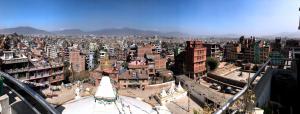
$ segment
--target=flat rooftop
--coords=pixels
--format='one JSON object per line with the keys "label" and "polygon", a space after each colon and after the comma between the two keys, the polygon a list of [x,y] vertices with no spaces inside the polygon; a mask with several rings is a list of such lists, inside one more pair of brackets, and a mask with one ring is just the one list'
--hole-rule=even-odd
{"label": "flat rooftop", "polygon": [[[213,71],[208,74],[209,75],[211,74],[216,76],[232,80],[242,82],[247,83],[247,80],[250,76],[250,78],[254,76],[255,73],[253,72],[243,71],[242,72],[241,67],[236,66],[233,64],[226,64],[228,65],[223,65],[220,69],[220,67]],[[257,77],[254,83],[261,78],[259,77]]]}
{"label": "flat rooftop", "polygon": [[251,73],[242,71],[237,71],[239,70],[235,71],[234,71],[226,75],[225,75],[221,77],[225,77],[229,79],[243,82],[247,82],[247,79],[250,77],[248,76],[253,77],[255,73]]}

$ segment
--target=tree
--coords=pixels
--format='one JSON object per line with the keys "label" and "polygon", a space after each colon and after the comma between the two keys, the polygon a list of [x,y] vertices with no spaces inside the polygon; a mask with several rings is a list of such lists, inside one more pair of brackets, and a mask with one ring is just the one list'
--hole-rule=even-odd
{"label": "tree", "polygon": [[167,69],[170,70],[171,68],[171,60],[172,59],[168,58],[166,64]]}
{"label": "tree", "polygon": [[65,81],[67,82],[71,82],[71,78],[70,80],[72,74],[69,68],[71,64],[69,62],[65,61],[64,62],[64,71]]}
{"label": "tree", "polygon": [[214,58],[210,57],[208,57],[206,61],[207,66],[209,70],[213,70],[217,68],[219,64],[219,61]]}
{"label": "tree", "polygon": [[128,69],[128,62],[123,62],[122,64],[122,68],[123,67],[126,69]]}
{"label": "tree", "polygon": [[98,49],[97,48],[94,52],[94,53],[93,57],[94,55],[93,59],[94,67],[93,69],[97,68],[99,64],[99,61],[98,60],[100,56],[99,57],[100,53]]}

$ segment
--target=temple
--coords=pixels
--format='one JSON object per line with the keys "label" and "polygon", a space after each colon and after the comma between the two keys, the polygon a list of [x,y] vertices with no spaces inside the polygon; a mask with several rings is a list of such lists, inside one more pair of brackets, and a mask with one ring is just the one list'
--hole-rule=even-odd
{"label": "temple", "polygon": [[187,95],[187,91],[183,89],[180,83],[179,83],[177,87],[175,87],[175,82],[173,82],[171,86],[167,91],[163,89],[160,93],[155,95],[155,97],[159,102],[161,105],[165,105],[167,103],[183,97]]}
{"label": "temple", "polygon": [[94,96],[83,97],[79,99],[76,99],[72,101],[66,103],[62,106],[65,108],[62,113],[63,114],[116,114],[156,114],[160,113],[169,114],[171,113],[164,107],[160,106],[156,107],[152,107],[152,106],[136,98],[129,97],[123,96],[118,96],[117,91],[112,84],[111,79],[107,76],[103,76],[98,87],[96,92]]}
{"label": "temple", "polygon": [[117,97],[117,93],[115,87],[114,89],[111,83],[111,81],[109,77],[105,76],[106,77],[102,77],[101,81],[97,89],[95,96],[95,101],[102,103],[111,102],[112,102],[116,101]]}

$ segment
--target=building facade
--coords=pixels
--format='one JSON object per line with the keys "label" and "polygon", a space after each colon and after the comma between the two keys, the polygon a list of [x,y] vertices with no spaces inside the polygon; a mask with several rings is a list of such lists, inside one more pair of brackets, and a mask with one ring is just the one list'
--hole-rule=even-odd
{"label": "building facade", "polygon": [[221,56],[220,45],[216,43],[204,43],[206,44],[202,44],[206,47],[207,57],[211,57],[216,59],[220,61],[222,59]]}
{"label": "building facade", "polygon": [[85,56],[81,54],[79,50],[75,49],[73,49],[70,53],[70,60],[71,66],[73,70],[73,71],[78,72],[84,71],[85,69]]}
{"label": "building facade", "polygon": [[225,47],[224,56],[225,60],[228,61],[234,61],[238,59],[238,55],[241,51],[241,45],[238,43],[233,42],[229,42],[223,47]]}
{"label": "building facade", "polygon": [[202,41],[186,41],[187,46],[186,47],[186,51],[185,60],[184,64],[186,69],[185,74],[192,75],[190,76],[196,77],[204,74],[206,70],[206,49],[203,44]]}
{"label": "building facade", "polygon": [[62,81],[63,81],[65,77],[63,72],[64,66],[62,63],[58,63],[50,62],[40,59],[32,59],[28,57],[23,54],[16,51],[3,51],[3,56],[1,56],[1,70],[20,80],[33,82],[41,84],[58,84]]}

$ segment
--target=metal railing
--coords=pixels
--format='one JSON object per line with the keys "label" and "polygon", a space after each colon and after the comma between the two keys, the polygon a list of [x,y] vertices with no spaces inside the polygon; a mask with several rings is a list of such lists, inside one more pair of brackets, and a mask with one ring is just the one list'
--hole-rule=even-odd
{"label": "metal railing", "polygon": [[40,96],[40,95],[30,88],[13,77],[1,71],[0,70],[0,74],[4,79],[4,85],[6,86],[13,92],[21,99],[38,114],[60,114],[57,110],[45,101],[45,99]]}
{"label": "metal railing", "polygon": [[213,113],[216,114],[222,114],[226,112],[226,110],[228,110],[231,105],[236,101],[248,90],[250,86],[248,85],[251,85],[256,78],[256,77],[260,75],[260,74],[269,63],[270,63],[271,59],[268,59],[260,68],[254,75],[254,76],[250,78],[249,83],[251,84],[246,84],[241,91],[240,91],[232,97],[226,102],[215,112]]}

